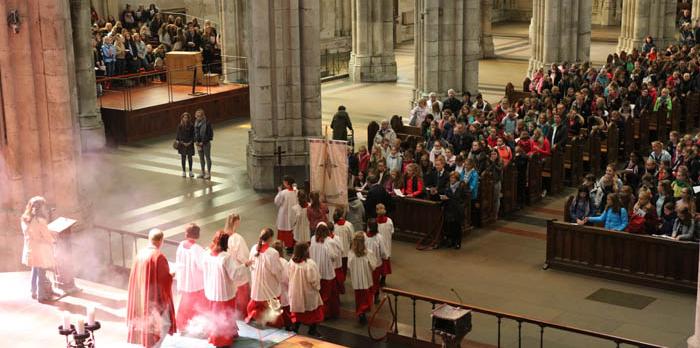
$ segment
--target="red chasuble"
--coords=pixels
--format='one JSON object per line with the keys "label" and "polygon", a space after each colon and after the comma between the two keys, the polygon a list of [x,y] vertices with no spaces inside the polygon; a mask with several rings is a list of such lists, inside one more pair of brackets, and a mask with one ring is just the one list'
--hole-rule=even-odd
{"label": "red chasuble", "polygon": [[157,249],[150,247],[140,252],[132,267],[129,282],[127,310],[128,343],[140,344],[148,348],[156,344],[160,339],[164,315],[169,314],[170,327],[168,333],[172,334],[176,332],[176,323],[172,292],[172,278],[166,257]]}

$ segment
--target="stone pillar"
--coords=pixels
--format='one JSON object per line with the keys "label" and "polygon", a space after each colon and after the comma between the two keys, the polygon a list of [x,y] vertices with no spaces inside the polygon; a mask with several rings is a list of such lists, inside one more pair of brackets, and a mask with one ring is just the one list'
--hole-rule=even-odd
{"label": "stone pillar", "polygon": [[236,83],[247,82],[248,77],[247,68],[246,38],[247,39],[246,23],[248,12],[246,8],[246,0],[219,0],[219,19],[220,27],[217,29],[220,36],[222,51],[222,76],[224,83]]}
{"label": "stone pillar", "polygon": [[482,0],[480,6],[481,4],[481,34],[482,32],[481,41],[481,58],[494,58],[495,54],[493,38],[492,31],[492,27],[493,0]]}
{"label": "stone pillar", "polygon": [[529,64],[528,73],[530,75],[539,68],[547,66],[553,63],[568,62],[581,62],[589,60],[590,54],[591,22],[591,0],[533,0],[533,15],[530,26],[530,34],[531,56]]}
{"label": "stone pillar", "polygon": [[474,94],[478,92],[478,61],[481,55],[480,44],[481,37],[480,0],[450,0],[446,1],[434,0],[416,0],[414,40],[415,50],[415,77],[414,100],[432,92],[444,97],[449,89],[454,89],[459,93],[468,91]]}
{"label": "stone pillar", "polygon": [[70,0],[73,50],[75,58],[75,77],[77,88],[78,118],[79,122],[81,149],[87,151],[102,149],[105,145],[105,132],[97,102],[95,74],[91,41],[90,0]]}
{"label": "stone pillar", "polygon": [[248,174],[254,189],[271,190],[281,183],[276,170],[277,157],[274,153],[279,145],[285,153],[282,157],[282,174],[291,174],[299,181],[307,178],[308,160],[308,137],[316,137],[321,135],[321,120],[319,31],[320,25],[319,0],[279,0],[269,1],[247,0],[250,15],[247,20],[251,36],[249,43],[249,76],[251,119],[252,128],[249,132],[249,141],[247,147],[247,158]]}
{"label": "stone pillar", "polygon": [[700,20],[700,1],[694,1],[692,2],[691,15],[693,25],[696,25],[693,23],[697,23],[698,20]]}
{"label": "stone pillar", "polygon": [[393,39],[394,22],[393,17],[393,0],[352,0],[352,51],[349,66],[349,75],[354,82],[381,82],[397,80],[397,71]]}
{"label": "stone pillar", "polygon": [[676,27],[675,29],[676,7],[676,0],[627,0],[623,2],[621,33],[618,42],[617,50],[630,52],[634,48],[641,49],[644,39],[647,35],[651,35],[654,39],[657,48],[663,50],[670,43],[675,41]]}
{"label": "stone pillar", "polygon": [[19,218],[28,199],[35,195],[42,195],[58,209],[55,214],[83,220],[79,195],[76,164],[79,156],[79,136],[76,127],[77,103],[73,103],[75,96],[71,88],[69,68],[74,61],[72,48],[67,46],[71,35],[71,21],[67,1],[46,2],[42,1],[9,0],[0,2],[0,13],[7,14],[10,9],[17,9],[22,19],[18,34],[7,25],[0,25],[0,118],[6,137],[0,144],[0,174],[4,181],[0,188],[0,224],[5,227],[0,230],[0,250],[5,264],[1,267],[18,269],[23,239],[19,230]]}

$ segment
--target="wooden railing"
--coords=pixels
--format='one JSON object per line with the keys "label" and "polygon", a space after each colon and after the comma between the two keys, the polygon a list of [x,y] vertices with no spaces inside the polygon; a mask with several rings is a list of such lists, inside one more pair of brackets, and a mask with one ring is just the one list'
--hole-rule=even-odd
{"label": "wooden railing", "polygon": [[635,283],[667,289],[695,293],[697,289],[698,263],[698,243],[678,241],[666,238],[620,232],[592,226],[582,226],[575,224],[550,220],[547,227],[547,248],[545,268],[549,267],[617,280]]}
{"label": "wooden railing", "polygon": [[[148,240],[148,233],[133,232],[122,230],[100,225],[94,225],[95,229],[104,231],[107,235],[107,250],[109,257],[109,266],[114,269],[122,273],[128,274],[130,270],[132,257],[138,252],[139,248],[143,246]],[[174,250],[179,245],[178,241],[171,240],[167,238],[163,240],[163,245],[161,248],[163,252],[169,255],[170,259],[174,259],[175,255]],[[117,250],[115,254],[115,246]]]}
{"label": "wooden railing", "polygon": [[[475,306],[418,294],[392,288],[382,288],[382,292],[387,296],[389,302],[393,296],[392,324],[391,329],[394,335],[399,335],[398,325],[399,297],[409,298],[412,303],[412,331],[411,336],[413,340],[418,341],[417,333],[416,314],[416,302],[419,301],[430,303],[434,310],[438,304],[444,304],[465,309],[470,310],[474,313],[496,318],[498,327],[496,341],[497,347],[501,347],[502,325],[503,320],[512,320],[518,324],[518,347],[522,347],[523,339],[522,334],[523,324],[527,324],[535,326],[539,328],[539,346],[544,348],[544,337],[545,329],[562,331],[576,335],[595,338],[603,340],[613,344],[617,347],[624,345],[649,348],[660,348],[662,346],[594,331],[536,319],[518,315]],[[435,334],[434,332],[431,337],[431,343],[436,343]],[[379,311],[381,307],[377,307],[375,314]]]}

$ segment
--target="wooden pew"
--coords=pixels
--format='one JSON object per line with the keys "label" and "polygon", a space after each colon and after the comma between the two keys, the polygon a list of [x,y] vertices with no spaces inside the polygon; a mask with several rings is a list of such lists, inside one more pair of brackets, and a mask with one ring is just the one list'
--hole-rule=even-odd
{"label": "wooden pew", "polygon": [[374,138],[379,130],[380,129],[380,125],[376,122],[375,121],[371,121],[368,125],[367,130],[367,141],[368,145],[367,147],[370,154],[372,149],[372,148],[374,144]]}
{"label": "wooden pew", "polygon": [[551,155],[543,159],[542,168],[542,172],[541,176],[550,178],[550,194],[556,194],[562,191],[564,185],[563,181],[564,177],[564,151],[556,150],[558,151],[552,151]]}
{"label": "wooden pew", "polygon": [[527,203],[531,205],[535,204],[541,200],[542,186],[542,180],[541,176],[542,172],[542,162],[540,156],[537,154],[533,154],[528,160],[527,192]]}
{"label": "wooden pew", "polygon": [[645,110],[640,113],[638,126],[635,130],[635,136],[637,140],[638,146],[638,150],[643,154],[648,154],[650,151],[650,140],[649,136],[650,124],[652,117],[651,113]]}
{"label": "wooden pew", "polygon": [[574,195],[570,195],[567,199],[565,203],[564,211],[563,216],[563,221],[566,222],[571,223],[576,222],[571,219],[571,218],[569,214],[570,208],[572,204],[574,199]]}
{"label": "wooden pew", "polygon": [[580,136],[570,137],[565,147],[563,162],[565,180],[569,186],[577,186],[582,182],[583,176],[583,164],[582,160],[583,152],[583,144]]}
{"label": "wooden pew", "polygon": [[514,86],[513,84],[509,82],[506,86],[505,91],[505,95],[509,102],[513,105],[519,101],[530,96],[530,92],[520,91],[516,91]]}
{"label": "wooden pew", "polygon": [[697,128],[700,124],[700,93],[696,92],[690,92],[684,100],[684,108],[686,124],[685,128],[685,132],[692,131]]}
{"label": "wooden pew", "polygon": [[595,177],[599,177],[601,172],[601,149],[600,136],[595,133],[591,133],[586,129],[581,129],[581,136],[584,142],[583,147],[582,158],[583,162],[588,164],[588,172],[592,173]]}
{"label": "wooden pew", "polygon": [[395,231],[393,239],[410,242],[417,242],[421,241],[426,242],[432,238],[439,238],[442,233],[444,217],[442,203],[424,199],[401,197],[394,197],[394,210],[390,215],[394,223]]}
{"label": "wooden pew", "polygon": [[402,142],[402,146],[406,149],[410,148],[413,149],[419,141],[423,141],[423,137],[420,127],[410,126],[404,125],[403,121],[401,116],[395,115],[390,119],[390,124],[397,136]]}
{"label": "wooden pew", "polygon": [[609,126],[607,131],[605,133],[605,141],[601,142],[600,150],[601,154],[605,154],[606,158],[606,162],[610,164],[614,164],[618,162],[619,138],[619,132],[617,127],[614,123]]}
{"label": "wooden pew", "polygon": [[693,242],[681,242],[664,238],[608,230],[597,227],[583,226],[550,220],[547,227],[547,247],[545,268],[549,267],[622,281],[696,294],[697,288],[698,264],[698,244]]}
{"label": "wooden pew", "polygon": [[625,157],[628,158],[629,154],[637,149],[637,145],[635,135],[635,129],[639,127],[639,119],[635,117],[628,117],[625,121],[625,126],[623,140],[624,146],[623,146]]}
{"label": "wooden pew", "polygon": [[492,174],[490,170],[486,170],[479,178],[478,193],[478,198],[481,221],[481,226],[483,227],[491,223],[495,222],[497,218],[495,213],[496,213],[494,205],[496,195],[494,191],[494,183]]}
{"label": "wooden pew", "polygon": [[668,121],[668,128],[669,132],[673,130],[678,131],[684,131],[684,129],[681,129],[681,123],[685,124],[687,123],[684,119],[685,115],[683,112],[683,107],[680,98],[674,97],[672,100],[672,111],[670,117]]}
{"label": "wooden pew", "polygon": [[517,178],[518,174],[517,169],[512,160],[508,165],[504,167],[502,182],[502,194],[500,210],[502,217],[510,214],[518,209],[517,197],[518,193],[517,184]]}

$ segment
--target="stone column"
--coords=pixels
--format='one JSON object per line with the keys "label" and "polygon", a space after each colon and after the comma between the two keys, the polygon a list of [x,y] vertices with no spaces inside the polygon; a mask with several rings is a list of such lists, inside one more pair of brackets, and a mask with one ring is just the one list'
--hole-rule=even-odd
{"label": "stone column", "polygon": [[647,35],[651,35],[654,39],[657,48],[663,49],[670,43],[675,41],[676,27],[675,29],[676,7],[676,0],[627,0],[623,2],[621,33],[618,42],[617,50],[630,52],[634,48],[641,49],[644,39]]}
{"label": "stone column", "polygon": [[480,45],[481,35],[480,2],[476,0],[450,0],[446,1],[434,0],[416,0],[414,37],[415,49],[415,77],[414,100],[433,92],[444,97],[448,89],[454,89],[459,93],[468,91],[473,94],[478,92],[478,61],[481,55]]}
{"label": "stone column", "polygon": [[531,56],[529,64],[528,73],[530,75],[539,68],[564,61],[571,62],[581,62],[589,60],[590,54],[591,20],[591,0],[533,0],[533,15],[530,26],[530,34]]}
{"label": "stone column", "polygon": [[77,91],[78,115],[81,147],[83,151],[99,150],[105,146],[105,134],[100,112],[97,103],[96,86],[91,39],[90,0],[70,0],[73,50],[75,58],[75,72]]}
{"label": "stone column", "polygon": [[697,23],[697,22],[700,18],[700,1],[694,1],[692,2],[691,15],[693,25],[696,25],[693,23]]}
{"label": "stone column", "polygon": [[480,4],[481,8],[481,21],[482,19],[481,28],[482,35],[481,38],[481,58],[491,58],[495,57],[494,42],[493,43],[492,27],[493,0],[482,0]]}
{"label": "stone column", "polygon": [[292,175],[299,181],[307,178],[308,162],[308,143],[306,138],[321,136],[320,63],[319,38],[320,23],[319,0],[276,0],[270,1],[248,0],[249,15],[247,21],[251,37],[249,41],[249,75],[251,122],[247,152],[248,174],[254,189],[271,190],[281,183],[276,170],[277,157],[274,153],[279,145],[285,153],[282,157],[282,174]]}
{"label": "stone column", "polygon": [[0,224],[5,227],[0,230],[0,250],[6,263],[3,267],[18,269],[23,239],[19,230],[19,218],[28,199],[35,195],[44,195],[50,204],[57,207],[55,215],[71,217],[83,221],[76,166],[79,155],[79,136],[76,127],[77,104],[71,86],[69,68],[74,61],[72,48],[67,46],[71,35],[71,21],[67,1],[44,2],[38,1],[9,0],[0,2],[0,13],[7,14],[10,9],[17,9],[22,19],[18,34],[7,25],[0,25],[0,120],[3,124],[6,137],[0,144],[0,174],[4,181],[0,188]]}
{"label": "stone column", "polygon": [[352,0],[352,51],[349,66],[349,75],[354,82],[374,82],[397,81],[396,61],[394,52],[393,33],[394,28],[393,13],[393,0]]}
{"label": "stone column", "polygon": [[246,26],[246,20],[248,13],[246,6],[246,0],[216,0],[219,1],[219,19],[220,27],[217,29],[220,36],[222,51],[222,76],[224,83],[237,83],[246,82],[248,77],[247,71],[247,62],[246,41],[247,37]]}

